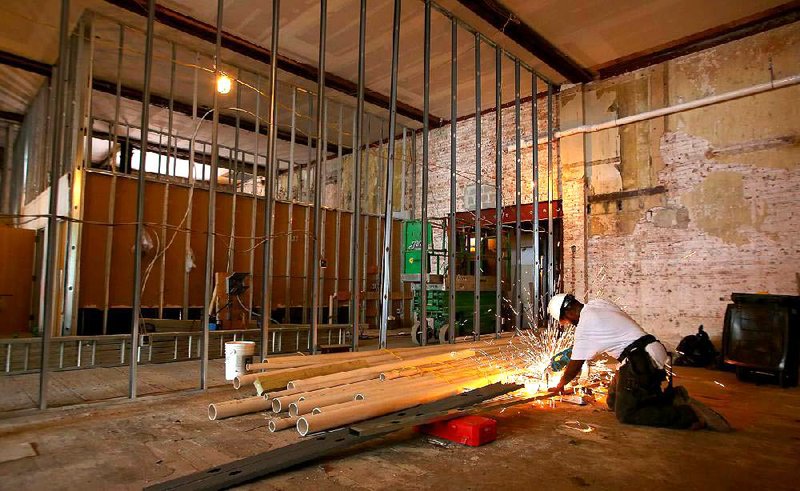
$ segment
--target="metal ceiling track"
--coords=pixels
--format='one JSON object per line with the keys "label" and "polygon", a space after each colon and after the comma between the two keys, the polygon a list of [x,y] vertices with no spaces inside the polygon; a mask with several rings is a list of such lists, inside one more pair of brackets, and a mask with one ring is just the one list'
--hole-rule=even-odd
{"label": "metal ceiling track", "polygon": [[[216,42],[216,27],[160,5],[156,5],[155,17],[157,22],[211,43]],[[222,35],[221,47],[263,63],[271,63],[273,52],[223,30]],[[278,69],[316,83],[319,77],[317,67],[278,54],[277,59]],[[331,73],[324,73],[326,87],[354,97],[358,94],[358,86],[349,80]],[[110,4],[142,16],[146,15],[147,11],[143,2],[139,0],[105,0]],[[390,97],[365,87],[364,92],[364,100],[369,103],[388,110],[390,106]],[[418,122],[422,122],[423,115],[421,110],[407,103],[397,101],[397,113]],[[439,124],[441,118],[429,115],[434,124]]]}

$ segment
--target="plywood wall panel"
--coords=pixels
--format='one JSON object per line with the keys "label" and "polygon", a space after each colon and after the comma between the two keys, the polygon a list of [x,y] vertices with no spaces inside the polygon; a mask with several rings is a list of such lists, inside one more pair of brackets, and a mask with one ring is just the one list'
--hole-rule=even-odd
{"label": "plywood wall panel", "polygon": [[5,336],[29,331],[29,318],[31,306],[32,279],[36,232],[32,230],[0,226],[0,316],[2,320],[0,324],[0,335]]}
{"label": "plywood wall panel", "polygon": [[167,218],[167,244],[171,244],[166,252],[164,287],[164,302],[166,307],[182,307],[185,280],[186,256],[185,248],[187,239],[186,232],[177,228],[184,229],[189,226],[188,218],[184,221],[188,208],[189,189],[175,185],[169,187]]}
{"label": "plywood wall panel", "polygon": [[274,212],[273,246],[273,262],[272,301],[273,307],[285,306],[287,299],[285,289],[285,279],[288,273],[289,265],[287,261],[288,231],[288,203],[275,203]]}
{"label": "plywood wall panel", "polygon": [[[117,204],[114,211],[114,231],[112,245],[109,300],[111,306],[131,307],[133,295],[133,248],[135,240],[136,202],[136,180],[128,178],[122,178],[117,180],[115,192],[115,199]],[[94,175],[89,175],[87,180],[92,180],[100,176]],[[86,259],[82,257],[81,262]]]}
{"label": "plywood wall panel", "polygon": [[[163,224],[163,210],[166,186],[162,183],[152,182],[146,182],[145,188],[144,211],[145,232],[153,243],[153,248],[148,252],[142,252],[142,271],[141,275],[143,288],[141,301],[142,307],[150,307],[154,308],[159,306],[159,294],[161,275],[158,253],[165,247],[161,236],[162,232],[161,222]],[[135,211],[136,200],[129,202]],[[149,275],[146,271],[150,269]]]}
{"label": "plywood wall panel", "polygon": [[[78,292],[80,305],[85,306],[102,307],[104,303],[106,248],[108,227],[87,223],[83,226],[81,242],[80,283]],[[84,219],[88,222],[97,222],[104,223],[108,222],[108,212],[113,191],[111,184],[113,179],[109,176],[87,174],[84,189]]]}

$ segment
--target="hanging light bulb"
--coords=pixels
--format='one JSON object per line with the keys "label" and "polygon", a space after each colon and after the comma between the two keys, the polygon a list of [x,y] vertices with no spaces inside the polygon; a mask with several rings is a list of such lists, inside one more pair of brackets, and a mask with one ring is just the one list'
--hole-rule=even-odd
{"label": "hanging light bulb", "polygon": [[218,93],[224,95],[230,93],[232,86],[232,79],[223,73],[221,73],[217,79],[216,85]]}

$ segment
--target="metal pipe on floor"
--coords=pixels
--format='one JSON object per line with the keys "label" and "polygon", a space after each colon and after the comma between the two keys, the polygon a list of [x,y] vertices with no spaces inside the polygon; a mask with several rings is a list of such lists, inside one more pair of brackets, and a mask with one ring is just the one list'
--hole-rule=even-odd
{"label": "metal pipe on floor", "polygon": [[55,73],[57,77],[55,87],[55,101],[53,113],[54,125],[50,143],[51,157],[49,209],[47,223],[47,245],[45,261],[44,309],[42,324],[42,338],[40,359],[39,396],[39,407],[42,411],[47,408],[47,402],[49,379],[49,350],[54,320],[56,315],[55,292],[58,279],[56,273],[58,252],[57,237],[58,189],[60,162],[64,155],[59,152],[63,149],[62,140],[63,125],[59,122],[63,118],[64,106],[64,79],[67,71],[68,55],[68,32],[70,5],[69,0],[62,0],[59,29],[59,52],[58,67]]}
{"label": "metal pipe on floor", "polygon": [[456,18],[451,18],[451,85],[450,90],[451,94],[450,141],[450,194],[449,227],[448,276],[448,290],[449,294],[448,303],[449,343],[455,343],[456,331],[456,292],[455,288],[456,278],[456,259],[457,241],[456,234],[457,230],[456,223],[456,197],[457,145],[457,99],[458,95],[457,82],[458,78],[457,55],[458,26]]}
{"label": "metal pipe on floor", "polygon": [[397,92],[400,36],[401,0],[394,0],[393,32],[390,95],[389,136],[387,162],[386,183],[384,191],[385,195],[383,249],[383,261],[381,270],[380,335],[380,348],[387,348],[388,320],[391,303],[389,287],[391,276],[391,255],[393,198],[395,143],[395,132],[397,112]]}
{"label": "metal pipe on floor", "polygon": [[[280,12],[280,0],[273,0],[272,11],[272,26],[271,47],[272,57],[270,67],[270,80],[267,154],[265,174],[265,199],[264,228],[265,240],[263,246],[262,279],[261,291],[262,295],[261,324],[261,343],[262,359],[267,357],[268,353],[269,326],[271,321],[272,301],[272,291],[271,284],[272,266],[271,262],[273,250],[274,228],[274,192],[277,173],[277,153],[276,149],[277,135],[277,102],[276,98],[277,84],[277,55],[279,47]],[[294,138],[294,128],[291,136]],[[290,248],[291,243],[287,242]]]}
{"label": "metal pipe on floor", "polygon": [[521,168],[521,131],[520,70],[520,63],[518,59],[515,59],[515,123],[514,121],[516,150],[515,158],[515,254],[514,295],[515,328],[518,332],[522,326],[522,297],[521,270]]}
{"label": "metal pipe on floor", "polygon": [[495,149],[495,232],[495,252],[496,272],[495,291],[496,295],[495,310],[495,332],[499,335],[502,330],[502,225],[502,110],[502,51],[501,47],[495,47],[495,118],[495,138],[496,142]]}
{"label": "metal pipe on floor", "polygon": [[[215,85],[213,93],[213,105],[211,162],[209,176],[209,188],[206,253],[204,275],[204,296],[202,326],[201,369],[200,374],[202,390],[208,389],[208,352],[209,330],[209,318],[213,287],[216,283],[214,265],[215,232],[216,222],[216,190],[217,184],[219,143],[218,142],[219,118],[219,95]],[[224,4],[224,0],[218,0],[217,11],[215,60],[215,82],[222,75],[221,66],[221,38]]]}
{"label": "metal pipe on floor", "polygon": [[361,211],[361,182],[362,148],[362,132],[364,108],[365,72],[366,13],[367,0],[360,0],[358,60],[358,74],[356,112],[354,119],[353,145],[354,153],[353,157],[354,165],[353,215],[351,221],[351,240],[350,273],[351,282],[350,321],[352,325],[352,347],[353,351],[357,350],[360,326],[361,287],[359,281],[359,275]]}
{"label": "metal pipe on floor", "polygon": [[144,210],[146,161],[149,127],[150,87],[152,76],[155,0],[148,0],[148,13],[145,56],[144,84],[142,102],[141,131],[141,142],[139,168],[137,183],[136,225],[134,259],[134,272],[130,354],[129,361],[130,365],[129,374],[129,397],[134,400],[137,395],[137,377],[139,320],[141,316],[141,304],[142,288],[141,279],[142,259],[141,252],[144,227]]}
{"label": "metal pipe on floor", "polygon": [[475,243],[474,274],[474,299],[473,336],[480,336],[480,319],[481,305],[480,301],[481,277],[481,231],[482,169],[481,112],[482,108],[481,99],[481,38],[479,34],[475,34],[474,46],[475,62],[475,179],[475,205],[474,238]]}
{"label": "metal pipe on floor", "polygon": [[423,131],[422,154],[421,213],[421,247],[420,290],[420,317],[419,322],[420,342],[423,346],[427,344],[428,331],[427,327],[427,301],[429,262],[428,251],[428,221],[429,137],[430,82],[431,32],[431,0],[425,0],[424,19],[424,51],[423,62],[424,66],[423,91]]}
{"label": "metal pipe on floor", "polygon": [[325,86],[325,65],[327,26],[327,0],[320,0],[320,24],[318,66],[317,115],[317,125],[316,166],[314,174],[313,246],[312,259],[312,285],[310,303],[312,309],[310,326],[311,332],[311,351],[314,355],[318,349],[318,332],[320,308],[319,304],[320,294],[321,268],[321,247],[322,225],[321,215],[322,171],[321,167],[326,155],[325,125],[326,121]]}

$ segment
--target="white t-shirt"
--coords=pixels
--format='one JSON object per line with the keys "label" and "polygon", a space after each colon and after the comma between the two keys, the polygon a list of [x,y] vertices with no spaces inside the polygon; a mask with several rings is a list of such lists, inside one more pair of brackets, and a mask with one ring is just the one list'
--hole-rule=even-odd
{"label": "white t-shirt", "polygon": [[[572,353],[572,359],[579,360],[589,360],[604,352],[616,359],[621,355],[623,350],[633,342],[647,334],[632,318],[612,302],[597,298],[586,303],[582,309],[575,333],[575,341]],[[667,359],[666,351],[661,343],[652,343],[645,348],[658,368],[663,368]]]}

